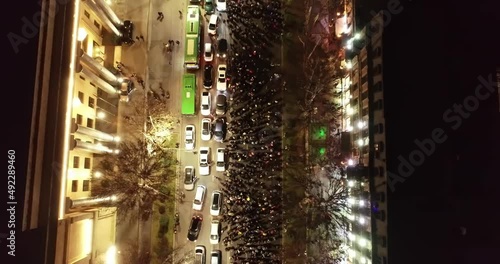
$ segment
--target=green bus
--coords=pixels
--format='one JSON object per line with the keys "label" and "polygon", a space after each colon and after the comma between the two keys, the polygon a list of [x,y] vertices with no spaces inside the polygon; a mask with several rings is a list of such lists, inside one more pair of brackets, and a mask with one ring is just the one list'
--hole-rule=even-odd
{"label": "green bus", "polygon": [[201,32],[200,23],[200,10],[199,6],[189,5],[187,9],[186,24],[186,30],[185,53],[185,66],[188,70],[200,68],[199,56]]}
{"label": "green bus", "polygon": [[184,74],[182,80],[182,101],[181,114],[186,115],[193,115],[195,114],[195,110],[196,86],[196,78],[195,74]]}

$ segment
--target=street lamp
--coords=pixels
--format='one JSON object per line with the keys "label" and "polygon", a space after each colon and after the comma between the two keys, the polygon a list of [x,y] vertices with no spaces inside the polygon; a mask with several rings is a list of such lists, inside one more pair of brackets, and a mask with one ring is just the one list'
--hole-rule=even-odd
{"label": "street lamp", "polygon": [[361,38],[361,34],[357,33],[354,35],[354,39],[357,40],[359,40]]}
{"label": "street lamp", "polygon": [[86,30],[84,29],[86,28],[79,28],[77,34],[77,40],[80,42],[84,40],[86,39],[84,38],[86,38],[88,34]]}
{"label": "street lamp", "polygon": [[75,97],[74,99],[73,97],[73,107],[77,107],[81,105],[82,105],[82,103],[79,98]]}
{"label": "street lamp", "polygon": [[97,114],[97,118],[102,119],[106,117],[106,114],[103,112],[98,112]]}
{"label": "street lamp", "polygon": [[98,171],[97,170],[94,174],[95,179],[96,178],[98,178],[102,177],[102,173]]}

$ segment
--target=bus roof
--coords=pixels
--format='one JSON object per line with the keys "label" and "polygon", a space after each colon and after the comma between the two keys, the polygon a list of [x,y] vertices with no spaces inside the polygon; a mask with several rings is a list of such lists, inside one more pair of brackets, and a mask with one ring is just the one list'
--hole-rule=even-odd
{"label": "bus roof", "polygon": [[198,35],[200,30],[200,11],[198,6],[188,6],[188,8],[186,20],[186,35]]}
{"label": "bus roof", "polygon": [[199,43],[198,41],[198,37],[187,37],[186,39],[185,52],[185,63],[198,63],[198,47]]}
{"label": "bus roof", "polygon": [[182,84],[182,102],[181,113],[185,115],[190,115],[195,114],[195,109],[196,87],[196,76],[193,74],[185,74],[183,75]]}

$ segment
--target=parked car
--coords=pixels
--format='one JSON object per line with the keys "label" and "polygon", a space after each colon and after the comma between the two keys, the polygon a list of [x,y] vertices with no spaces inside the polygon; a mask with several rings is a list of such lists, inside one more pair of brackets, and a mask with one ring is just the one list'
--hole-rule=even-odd
{"label": "parked car", "polygon": [[220,250],[212,250],[211,255],[211,264],[221,264],[222,262],[222,255]]}
{"label": "parked car", "polygon": [[210,148],[208,147],[202,147],[200,148],[199,163],[199,174],[203,176],[209,175],[210,173]]}
{"label": "parked car", "polygon": [[125,20],[122,26],[121,27],[121,34],[122,34],[121,38],[121,42],[122,44],[131,45],[134,43],[133,34],[134,28],[134,24],[129,20]]}
{"label": "parked car", "polygon": [[211,126],[211,120],[208,118],[203,118],[201,124],[202,129],[201,130],[201,139],[205,141],[211,140],[210,139],[212,135]]}
{"label": "parked car", "polygon": [[206,264],[206,252],[205,247],[201,245],[197,245],[195,248],[195,256],[194,263],[199,264]]}
{"label": "parked car", "polygon": [[219,244],[220,240],[221,226],[219,220],[212,220],[211,224],[210,239],[210,244]]}
{"label": "parked car", "polygon": [[226,78],[226,68],[227,68],[226,64],[219,64],[218,69],[217,88],[218,91],[226,91],[227,87]]}
{"label": "parked car", "polygon": [[208,30],[208,34],[211,35],[216,35],[217,27],[219,19],[219,16],[215,14],[212,14],[210,17],[209,21]]}
{"label": "parked car", "polygon": [[227,109],[227,99],[226,95],[222,94],[218,94],[216,98],[216,115],[223,115],[226,113]]}
{"label": "parked car", "polygon": [[226,165],[225,162],[225,149],[223,148],[217,148],[217,151],[216,156],[217,154],[216,161],[216,171],[224,172],[225,170]]}
{"label": "parked car", "polygon": [[184,171],[184,176],[185,174],[184,181],[184,189],[188,191],[194,190],[195,174],[195,170],[193,166],[185,166]]}
{"label": "parked car", "polygon": [[195,145],[195,140],[196,136],[195,131],[195,126],[193,125],[187,125],[185,128],[185,149],[188,150],[193,150]]}
{"label": "parked car", "polygon": [[204,48],[204,58],[205,62],[212,62],[213,60],[213,51],[212,44],[210,43],[205,43]]}
{"label": "parked car", "polygon": [[227,56],[228,47],[228,43],[226,39],[222,38],[223,39],[219,39],[217,45],[217,57],[220,58],[225,59]]}
{"label": "parked car", "polygon": [[220,12],[225,12],[226,10],[226,0],[217,0],[217,10]]}
{"label": "parked car", "polygon": [[201,211],[203,207],[204,199],[205,199],[206,187],[202,185],[198,185],[196,189],[196,191],[193,203],[193,210]]}
{"label": "parked car", "polygon": [[201,215],[197,214],[196,214],[194,215],[193,215],[190,223],[188,232],[187,237],[188,240],[191,241],[196,242],[196,241],[198,238],[202,225],[202,223],[203,219]]}
{"label": "parked car", "polygon": [[215,7],[214,9],[214,7],[213,0],[205,0],[205,5],[204,7],[207,14],[213,14],[214,12]]}
{"label": "parked car", "polygon": [[217,191],[213,191],[212,195],[211,200],[210,214],[213,216],[219,216],[222,204],[222,196],[221,192]]}
{"label": "parked car", "polygon": [[205,64],[204,71],[203,85],[205,89],[211,89],[213,84],[213,77],[214,73],[213,66],[210,64],[206,65]]}
{"label": "parked car", "polygon": [[203,116],[209,116],[211,113],[211,97],[209,92],[202,92],[201,103],[201,109],[200,111]]}
{"label": "parked car", "polygon": [[225,140],[226,132],[226,122],[224,118],[217,118],[215,122],[214,135],[214,139],[219,142],[223,142]]}

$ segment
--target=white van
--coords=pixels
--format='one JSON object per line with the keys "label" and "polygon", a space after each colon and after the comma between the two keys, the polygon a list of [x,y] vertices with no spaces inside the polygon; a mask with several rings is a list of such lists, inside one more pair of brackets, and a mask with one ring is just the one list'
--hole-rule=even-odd
{"label": "white van", "polygon": [[196,191],[195,197],[193,203],[193,209],[196,210],[201,211],[203,206],[204,199],[205,197],[206,187],[202,185],[198,185]]}
{"label": "white van", "polygon": [[216,31],[218,22],[218,16],[214,14],[210,16],[210,18],[208,28],[208,34],[211,35],[216,35]]}

